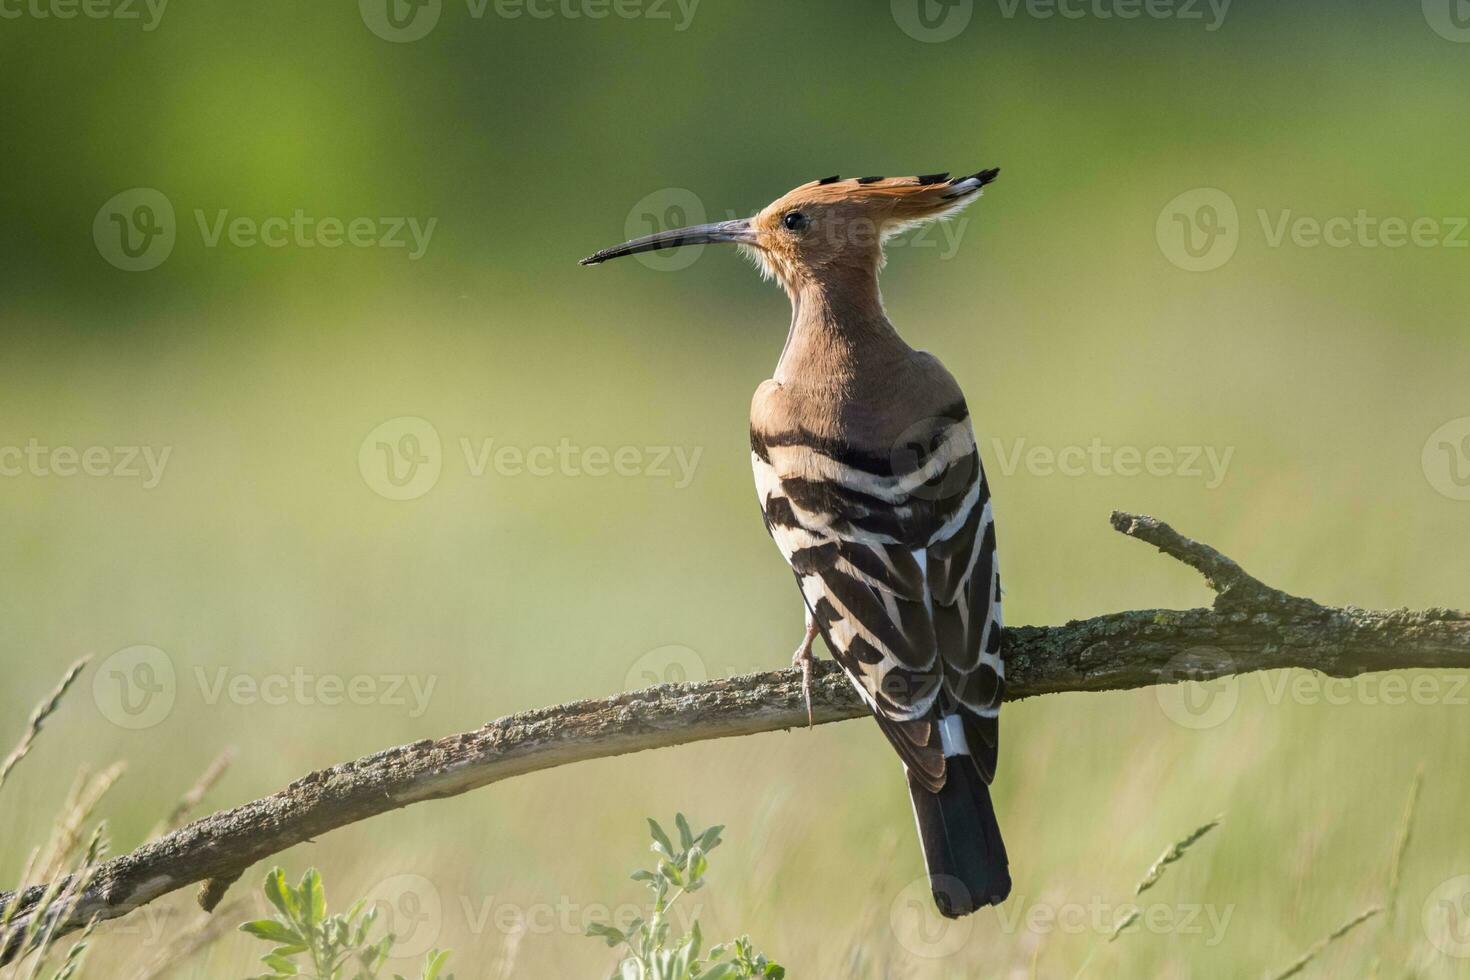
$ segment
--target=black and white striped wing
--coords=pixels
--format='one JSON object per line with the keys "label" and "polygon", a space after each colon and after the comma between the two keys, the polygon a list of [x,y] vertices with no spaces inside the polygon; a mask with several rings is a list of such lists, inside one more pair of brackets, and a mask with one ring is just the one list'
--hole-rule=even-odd
{"label": "black and white striped wing", "polygon": [[819,444],[799,436],[775,437],[752,433],[754,474],[767,528],[796,574],[806,604],[828,644],[914,776],[935,791],[944,784],[945,758],[968,744],[988,781],[993,773],[1002,672],[999,656],[1000,611],[989,493],[966,412],[959,405],[919,434],[912,452],[902,447],[879,455]]}

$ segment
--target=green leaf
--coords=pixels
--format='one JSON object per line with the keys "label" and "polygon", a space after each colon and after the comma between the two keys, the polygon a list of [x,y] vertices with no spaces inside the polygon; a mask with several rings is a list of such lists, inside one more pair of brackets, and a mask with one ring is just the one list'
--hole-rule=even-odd
{"label": "green leaf", "polygon": [[431,950],[427,957],[422,980],[437,980],[441,971],[449,956],[449,951]]}
{"label": "green leaf", "polygon": [[301,897],[302,913],[305,923],[310,926],[318,924],[325,919],[325,896],[319,872],[314,868],[309,868],[304,874],[299,887]]}
{"label": "green leaf", "polygon": [[707,853],[711,851],[722,842],[720,836],[721,832],[725,829],[724,825],[716,825],[704,831],[699,837],[698,843],[702,850]]}
{"label": "green leaf", "polygon": [[613,926],[599,923],[591,923],[587,925],[585,934],[589,937],[602,937],[610,949],[623,943],[626,939],[625,934]]}
{"label": "green leaf", "polygon": [[655,843],[661,847],[664,853],[672,859],[674,851],[673,845],[665,831],[656,821],[651,818],[647,818],[651,835]]}
{"label": "green leaf", "polygon": [[244,923],[238,928],[242,931],[267,941],[286,945],[305,946],[305,940],[300,934],[283,923],[274,919],[262,919]]}
{"label": "green leaf", "polygon": [[736,976],[736,967],[731,962],[717,964],[699,975],[695,980],[722,980]]}
{"label": "green leaf", "polygon": [[693,844],[695,839],[689,824],[684,814],[680,811],[676,816],[675,820],[680,839],[680,844],[681,850],[687,851]]}
{"label": "green leaf", "polygon": [[702,941],[702,932],[697,918],[692,924],[689,939],[690,960],[697,960],[701,951]]}
{"label": "green leaf", "polygon": [[299,909],[294,894],[287,883],[283,869],[275,866],[267,873],[263,887],[264,895],[271,905],[284,915],[293,920],[298,919]]}
{"label": "green leaf", "polygon": [[299,971],[297,964],[277,953],[272,953],[262,958],[262,962],[271,967],[277,974],[291,976],[297,975]]}
{"label": "green leaf", "polygon": [[691,882],[697,882],[704,875],[708,868],[708,861],[702,849],[696,846],[690,849],[686,867],[688,876]]}

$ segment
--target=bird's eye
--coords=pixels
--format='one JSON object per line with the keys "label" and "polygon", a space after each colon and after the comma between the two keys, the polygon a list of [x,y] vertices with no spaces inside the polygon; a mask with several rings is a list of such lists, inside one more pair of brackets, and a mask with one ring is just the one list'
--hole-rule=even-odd
{"label": "bird's eye", "polygon": [[782,222],[785,228],[791,231],[800,231],[805,229],[809,224],[809,220],[806,215],[798,211],[793,211],[788,213],[783,217]]}

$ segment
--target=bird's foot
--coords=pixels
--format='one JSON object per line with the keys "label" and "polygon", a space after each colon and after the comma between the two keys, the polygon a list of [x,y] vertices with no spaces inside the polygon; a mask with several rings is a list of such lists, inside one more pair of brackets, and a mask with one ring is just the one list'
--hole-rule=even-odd
{"label": "bird's foot", "polygon": [[795,652],[792,659],[792,665],[802,667],[802,689],[807,709],[809,729],[814,727],[814,717],[811,696],[811,684],[813,668],[815,657],[811,650],[817,631],[814,625],[809,624],[804,639]]}

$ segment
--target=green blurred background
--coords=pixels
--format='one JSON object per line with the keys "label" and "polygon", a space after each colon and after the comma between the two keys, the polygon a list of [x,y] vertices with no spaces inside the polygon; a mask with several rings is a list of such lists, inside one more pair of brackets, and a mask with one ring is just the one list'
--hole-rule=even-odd
{"label": "green blurred background", "polygon": [[[1107,528],[1111,508],[1152,513],[1232,554],[1269,583],[1337,605],[1470,606],[1470,502],[1455,478],[1470,462],[1436,446],[1470,436],[1470,235],[1446,220],[1468,213],[1470,34],[1435,4],[1251,4],[1185,17],[1047,16],[994,2],[928,8],[929,35],[909,1],[658,5],[635,17],[510,17],[447,0],[426,36],[399,44],[374,34],[372,4],[177,2],[158,21],[41,17],[12,0],[0,25],[0,364],[0,446],[171,447],[162,479],[21,474],[0,479],[5,742],[71,659],[89,653],[94,664],[1,797],[0,871],[9,883],[50,827],[79,766],[129,765],[104,805],[118,851],[133,847],[226,745],[240,753],[204,810],[263,796],[311,769],[538,706],[669,679],[785,666],[802,624],[792,580],[761,527],[747,463],[746,406],[785,338],[787,300],[731,251],[582,270],[575,259],[666,220],[749,213],[797,183],[822,176],[1004,169],[963,222],[893,250],[883,282],[889,314],[911,342],[941,355],[967,391],[995,489],[1012,624],[1050,624],[1118,609],[1207,603],[1197,576]],[[911,921],[920,860],[901,772],[873,726],[858,721],[562,768],[351,826],[281,858],[293,873],[317,863],[334,898],[392,895],[403,931],[453,949],[459,977],[602,977],[609,953],[578,933],[588,903],[634,903],[645,813],[729,825],[702,905],[707,936],[747,931],[799,978],[1073,976],[1259,976],[1383,898],[1395,839],[1416,766],[1426,775],[1396,912],[1356,931],[1311,967],[1321,975],[1470,976],[1433,927],[1447,880],[1470,871],[1467,695],[1444,673],[1426,703],[1388,704],[1361,684],[1340,704],[1280,692],[1284,674],[1211,685],[1235,707],[1203,719],[1154,691],[1050,697],[1009,707],[996,795],[1016,880],[1012,903],[949,929]],[[428,248],[207,246],[196,218],[291,216],[437,219]],[[1102,905],[1106,924],[1164,846],[1219,812],[1226,822],[1149,894],[1164,910],[1211,909],[1229,925],[1145,929],[1108,944],[1106,927],[1034,924],[1028,914]],[[141,186],[164,195],[176,213],[176,246],[156,269],[123,272],[93,239],[94,218],[114,195]],[[1090,445],[1232,451],[1225,477],[1052,472],[1015,451]],[[413,500],[391,500],[358,453],[379,425],[405,416],[427,420],[441,441],[438,481]],[[643,475],[473,473],[461,443],[638,449]],[[297,672],[434,684],[422,713],[404,689],[360,705],[209,695],[220,677],[260,680]],[[1437,221],[1437,247],[1271,243],[1280,218],[1352,216]],[[121,725],[109,655],[140,644],[161,649],[174,676],[167,707],[146,728]],[[1221,190],[1239,211],[1206,272],[1181,269],[1170,202],[1201,187]],[[153,919],[137,914],[113,928],[98,975],[126,976],[158,952]],[[227,978],[257,971],[258,942],[230,935],[172,975]],[[657,475],[645,446],[700,453],[691,480]],[[261,867],[235,889],[252,902]]]}

